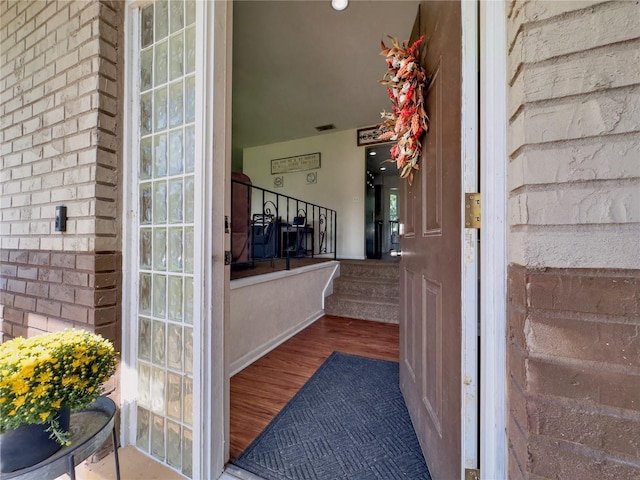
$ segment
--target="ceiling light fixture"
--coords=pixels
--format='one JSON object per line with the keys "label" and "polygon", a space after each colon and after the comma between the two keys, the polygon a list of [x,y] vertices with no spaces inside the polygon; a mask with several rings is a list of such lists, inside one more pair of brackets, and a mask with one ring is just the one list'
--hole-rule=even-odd
{"label": "ceiling light fixture", "polygon": [[373,151],[370,151],[369,154],[370,156],[374,156],[377,155],[377,152]]}
{"label": "ceiling light fixture", "polygon": [[331,0],[331,4],[334,9],[338,11],[344,10],[348,5],[348,0]]}
{"label": "ceiling light fixture", "polygon": [[384,171],[388,168],[384,167],[380,167],[381,172],[382,171]]}

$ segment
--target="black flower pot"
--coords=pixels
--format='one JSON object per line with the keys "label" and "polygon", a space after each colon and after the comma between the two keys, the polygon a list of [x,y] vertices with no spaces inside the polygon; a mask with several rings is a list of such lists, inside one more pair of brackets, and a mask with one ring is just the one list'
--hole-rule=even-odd
{"label": "black flower pot", "polygon": [[[32,466],[48,458],[63,447],[54,439],[50,438],[50,433],[46,431],[49,426],[49,422],[44,424],[34,424],[22,425],[17,428],[9,430],[0,435],[0,473],[6,473],[11,472]],[[55,418],[58,420],[61,430],[69,431],[70,415],[69,407],[62,407]]]}

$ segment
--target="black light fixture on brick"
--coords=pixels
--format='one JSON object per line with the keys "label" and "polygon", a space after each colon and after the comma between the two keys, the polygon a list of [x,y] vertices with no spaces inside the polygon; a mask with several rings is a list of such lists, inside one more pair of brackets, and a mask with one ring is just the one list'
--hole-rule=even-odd
{"label": "black light fixture on brick", "polygon": [[66,206],[60,206],[55,206],[55,231],[60,232],[66,232],[67,210]]}

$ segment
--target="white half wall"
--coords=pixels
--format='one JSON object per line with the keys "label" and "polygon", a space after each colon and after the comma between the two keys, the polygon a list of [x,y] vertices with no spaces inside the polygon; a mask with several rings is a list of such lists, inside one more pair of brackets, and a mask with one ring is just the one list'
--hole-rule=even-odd
{"label": "white half wall", "polygon": [[231,377],[312,323],[324,314],[324,298],[332,286],[332,280],[339,266],[338,261],[330,261],[291,270],[267,274],[230,281],[230,327],[227,339]]}
{"label": "white half wall", "polygon": [[[357,146],[357,131],[353,129],[284,142],[243,149],[243,172],[250,177],[253,185],[336,210],[338,223],[337,228],[337,254],[339,258],[365,259],[365,148]],[[307,171],[278,174],[284,177],[283,187],[274,189],[274,179],[277,175],[271,175],[270,164],[273,159],[302,155],[317,152],[321,152],[321,168],[317,170],[317,184],[306,184]]]}

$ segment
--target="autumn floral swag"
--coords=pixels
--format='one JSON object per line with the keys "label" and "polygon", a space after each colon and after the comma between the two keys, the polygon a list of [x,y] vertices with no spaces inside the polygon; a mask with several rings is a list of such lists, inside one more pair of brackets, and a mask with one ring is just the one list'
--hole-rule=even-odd
{"label": "autumn floral swag", "polygon": [[411,186],[413,179],[414,171],[419,170],[419,161],[421,154],[421,140],[423,135],[428,129],[429,120],[424,108],[424,93],[428,79],[427,75],[419,63],[418,49],[424,39],[423,35],[409,47],[406,41],[401,44],[396,38],[389,36],[392,41],[392,46],[388,47],[381,41],[381,55],[385,57],[388,69],[380,83],[387,86],[387,91],[392,104],[392,112],[383,111],[381,115],[384,120],[379,128],[384,132],[377,138],[397,142],[391,149],[391,161],[395,162],[402,178],[406,178]]}

